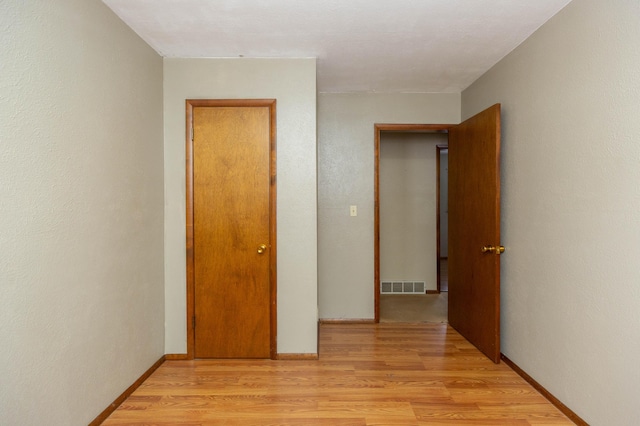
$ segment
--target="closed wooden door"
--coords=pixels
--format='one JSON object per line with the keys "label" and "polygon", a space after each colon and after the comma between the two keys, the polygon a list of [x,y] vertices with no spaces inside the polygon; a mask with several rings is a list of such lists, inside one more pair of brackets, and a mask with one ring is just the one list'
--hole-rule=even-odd
{"label": "closed wooden door", "polygon": [[195,358],[268,358],[275,354],[275,297],[274,281],[275,275],[275,221],[273,217],[275,187],[273,131],[275,104],[260,102],[256,106],[248,102],[232,101],[201,105],[196,101],[192,101],[193,139],[192,143],[193,211],[193,310],[194,354]]}
{"label": "closed wooden door", "polygon": [[451,128],[449,132],[449,300],[449,324],[497,364],[500,358],[500,171],[499,163],[500,153],[500,105],[497,104],[458,125]]}

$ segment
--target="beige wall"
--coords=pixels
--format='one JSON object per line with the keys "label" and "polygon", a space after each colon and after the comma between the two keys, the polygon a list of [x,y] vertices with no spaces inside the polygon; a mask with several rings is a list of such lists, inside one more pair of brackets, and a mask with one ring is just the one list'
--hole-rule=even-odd
{"label": "beige wall", "polygon": [[[374,131],[374,123],[458,123],[460,118],[460,94],[337,94],[325,93],[319,94],[318,110],[318,290],[320,317],[331,319],[362,319],[374,317]],[[358,216],[354,218],[349,215],[349,205],[358,205]]]}
{"label": "beige wall", "polygon": [[502,337],[504,353],[591,425],[636,425],[640,423],[640,368],[640,268],[640,119],[640,3],[635,0],[604,2],[597,0],[575,0],[462,94],[464,118],[498,101],[503,105],[502,209],[503,244],[508,248],[502,259]]}
{"label": "beige wall", "polygon": [[424,281],[428,290],[437,290],[437,189],[436,144],[447,144],[447,134],[391,133],[384,132],[381,137],[380,154],[380,272],[382,281]]}
{"label": "beige wall", "polygon": [[92,420],[163,355],[164,346],[162,87],[162,60],[99,1],[69,0],[55,1],[2,1],[0,63],[0,362],[0,423],[8,425],[82,425]]}
{"label": "beige wall", "polygon": [[315,59],[164,59],[165,194],[166,353],[186,353],[185,188],[185,99],[277,98],[277,219],[278,353],[317,353],[317,228],[316,107]]}

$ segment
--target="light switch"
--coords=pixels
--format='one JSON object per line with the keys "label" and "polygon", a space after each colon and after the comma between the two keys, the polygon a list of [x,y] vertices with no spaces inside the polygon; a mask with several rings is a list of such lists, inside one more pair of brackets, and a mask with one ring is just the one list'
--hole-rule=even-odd
{"label": "light switch", "polygon": [[351,205],[350,208],[350,216],[354,217],[357,216],[357,206],[355,205]]}

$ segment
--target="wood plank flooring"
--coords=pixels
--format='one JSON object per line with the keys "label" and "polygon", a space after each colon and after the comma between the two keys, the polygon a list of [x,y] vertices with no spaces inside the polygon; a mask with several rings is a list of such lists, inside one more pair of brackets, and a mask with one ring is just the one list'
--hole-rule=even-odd
{"label": "wood plank flooring", "polygon": [[568,419],[505,364],[495,365],[446,324],[426,323],[417,324],[386,323],[382,324],[325,324],[320,327],[320,359],[316,361],[222,360],[167,361],[102,424],[107,425],[442,425],[573,425]]}

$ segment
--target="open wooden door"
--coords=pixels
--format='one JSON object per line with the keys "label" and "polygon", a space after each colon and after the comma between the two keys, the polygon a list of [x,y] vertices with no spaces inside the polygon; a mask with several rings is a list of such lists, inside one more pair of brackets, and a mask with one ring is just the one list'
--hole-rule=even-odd
{"label": "open wooden door", "polygon": [[500,359],[500,255],[504,249],[500,244],[500,103],[449,129],[449,312],[449,324],[497,364]]}

